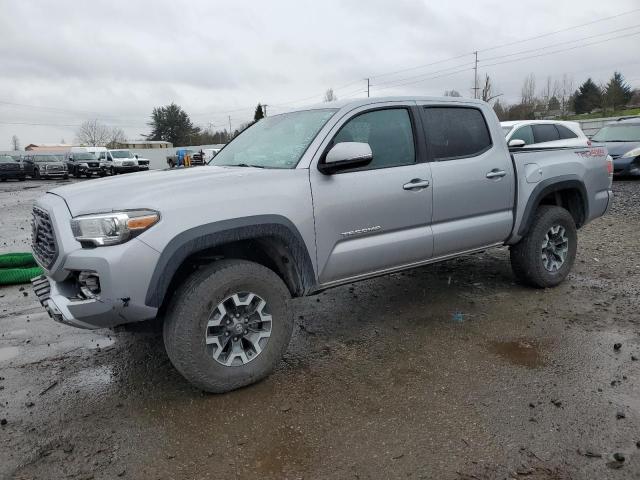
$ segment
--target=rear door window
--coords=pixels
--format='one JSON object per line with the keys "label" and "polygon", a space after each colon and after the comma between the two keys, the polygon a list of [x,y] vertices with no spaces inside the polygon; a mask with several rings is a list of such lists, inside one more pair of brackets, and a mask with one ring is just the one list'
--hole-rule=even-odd
{"label": "rear door window", "polygon": [[467,107],[424,107],[423,112],[426,137],[430,152],[434,160],[442,161],[477,156],[490,149],[492,145],[491,137],[484,117],[479,109]]}
{"label": "rear door window", "polygon": [[514,133],[510,138],[510,140],[521,140],[525,142],[525,145],[529,145],[534,143],[533,131],[530,125],[526,125],[517,129]]}
{"label": "rear door window", "polygon": [[537,125],[532,125],[534,135],[535,143],[543,143],[547,142],[556,141],[560,139],[558,131],[553,124],[541,124]]}

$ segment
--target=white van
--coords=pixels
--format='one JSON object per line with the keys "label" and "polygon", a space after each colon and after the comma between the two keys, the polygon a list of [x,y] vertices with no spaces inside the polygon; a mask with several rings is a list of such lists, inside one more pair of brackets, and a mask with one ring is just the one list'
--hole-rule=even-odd
{"label": "white van", "polygon": [[122,149],[106,150],[99,153],[99,162],[104,163],[106,172],[112,175],[119,173],[134,172],[139,170],[138,161],[135,155],[129,149]]}
{"label": "white van", "polygon": [[93,153],[98,158],[102,152],[107,152],[107,147],[91,146],[75,146],[71,148],[69,153]]}

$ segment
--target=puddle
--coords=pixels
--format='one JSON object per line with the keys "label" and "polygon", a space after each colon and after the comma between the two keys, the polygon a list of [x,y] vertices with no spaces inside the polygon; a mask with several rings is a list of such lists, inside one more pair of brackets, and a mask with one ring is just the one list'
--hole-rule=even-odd
{"label": "puddle", "polygon": [[537,368],[544,365],[543,359],[539,350],[539,346],[534,342],[526,340],[512,340],[514,341],[494,342],[490,344],[489,350],[514,364],[530,368]]}
{"label": "puddle", "polygon": [[0,361],[6,361],[18,355],[21,351],[20,347],[2,347],[4,348],[0,348]]}

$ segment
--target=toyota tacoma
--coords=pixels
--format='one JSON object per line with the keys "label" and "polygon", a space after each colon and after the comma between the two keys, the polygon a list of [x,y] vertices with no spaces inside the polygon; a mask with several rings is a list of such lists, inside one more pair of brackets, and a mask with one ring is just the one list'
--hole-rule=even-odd
{"label": "toyota tacoma", "polygon": [[166,351],[175,368],[195,386],[210,392],[223,392],[248,385],[268,375],[286,350],[294,325],[289,300],[352,282],[507,245],[516,279],[537,288],[555,287],[567,277],[576,256],[579,228],[606,212],[612,200],[612,161],[604,147],[509,149],[497,118],[488,103],[469,99],[393,97],[331,103],[264,118],[236,137],[205,168],[157,171],[115,179],[106,179],[55,188],[36,201],[33,210],[33,252],[46,274],[33,280],[36,295],[54,320],[81,328],[103,328],[153,319],[162,322]]}

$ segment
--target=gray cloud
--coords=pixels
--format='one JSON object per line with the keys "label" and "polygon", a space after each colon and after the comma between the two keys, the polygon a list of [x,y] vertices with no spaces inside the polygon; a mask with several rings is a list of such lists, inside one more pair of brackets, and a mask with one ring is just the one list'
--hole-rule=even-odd
{"label": "gray cloud", "polygon": [[[235,125],[249,118],[257,101],[269,103],[274,113],[287,107],[320,101],[326,88],[334,87],[339,98],[363,95],[366,77],[371,77],[373,95],[408,94],[439,95],[452,87],[469,96],[472,85],[471,56],[397,74],[380,76],[387,72],[425,64],[587,22],[639,7],[636,0],[620,0],[614,7],[595,0],[505,2],[501,1],[440,3],[400,0],[325,1],[321,2],[286,0],[270,2],[193,0],[187,3],[164,0],[124,2],[110,0],[41,2],[37,0],[0,0],[0,101],[57,108],[57,110],[0,104],[0,149],[8,147],[12,134],[17,134],[23,143],[72,141],[76,125],[90,117],[123,127],[131,139],[147,132],[146,123],[153,107],[174,101],[183,106],[199,125],[225,125],[230,114]],[[480,53],[480,76],[489,73],[506,101],[516,101],[524,76],[533,71],[541,86],[546,76],[572,75],[576,85],[591,75],[597,82],[605,82],[614,69],[622,71],[632,85],[640,86],[640,64],[637,60],[638,35],[567,52],[484,68],[481,59],[546,46],[549,52],[559,43],[638,24],[640,12],[523,44]],[[393,82],[417,76],[420,81],[392,88]],[[9,125],[5,122],[53,124],[57,126]],[[453,74],[452,66],[466,64],[467,70]]]}

